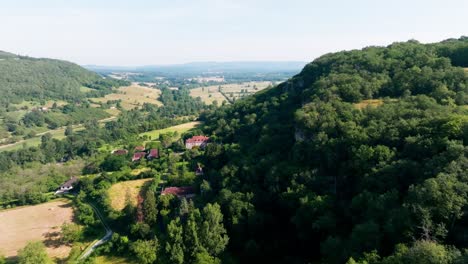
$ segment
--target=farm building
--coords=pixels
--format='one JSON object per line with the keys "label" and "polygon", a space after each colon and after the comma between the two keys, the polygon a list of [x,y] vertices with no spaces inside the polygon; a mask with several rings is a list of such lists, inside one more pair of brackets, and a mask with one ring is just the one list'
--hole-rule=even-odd
{"label": "farm building", "polygon": [[189,186],[184,186],[186,187],[168,187],[163,189],[161,193],[161,195],[166,195],[171,194],[176,196],[180,199],[184,198],[189,199],[194,197],[195,195],[195,191],[193,187]]}
{"label": "farm building", "polygon": [[78,177],[74,176],[76,177],[71,177],[69,180],[62,184],[59,188],[55,193],[56,195],[62,193],[66,193],[73,189],[76,184],[78,181],[79,180]]}
{"label": "farm building", "polygon": [[138,161],[145,157],[146,156],[146,152],[135,152],[132,158],[133,163],[134,161]]}
{"label": "farm building", "polygon": [[159,158],[159,153],[158,149],[150,149],[149,153],[147,157],[147,159],[150,159]]}
{"label": "farm building", "polygon": [[203,136],[194,136],[186,140],[185,145],[187,149],[191,149],[196,146],[201,148],[205,147],[209,140],[209,137]]}

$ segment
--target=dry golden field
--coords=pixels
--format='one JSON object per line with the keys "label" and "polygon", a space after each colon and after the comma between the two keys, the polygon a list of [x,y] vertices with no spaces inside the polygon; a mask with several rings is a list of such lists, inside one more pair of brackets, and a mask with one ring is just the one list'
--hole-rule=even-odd
{"label": "dry golden field", "polygon": [[23,248],[29,241],[43,241],[46,246],[49,256],[61,259],[65,258],[69,255],[71,248],[60,241],[59,233],[61,230],[61,225],[65,222],[72,222],[73,216],[73,210],[71,202],[61,201],[54,201],[38,205],[22,207],[8,210],[0,211],[0,249],[6,257],[13,257],[17,255],[18,250]]}
{"label": "dry golden field", "polygon": [[144,103],[148,103],[158,105],[163,105],[158,99],[161,92],[157,89],[140,86],[136,84],[132,84],[131,86],[123,87],[116,89],[115,93],[109,94],[102,98],[94,98],[90,100],[97,102],[106,102],[110,100],[122,100],[121,106],[128,110],[136,108],[142,106]]}
{"label": "dry golden field", "polygon": [[137,198],[142,186],[146,183],[148,183],[153,179],[139,179],[141,180],[136,180],[120,182],[113,185],[111,187],[108,191],[109,196],[112,208],[116,210],[122,210],[125,206],[127,197],[129,197],[133,205],[137,205]]}
{"label": "dry golden field", "polygon": [[214,100],[217,100],[219,105],[220,104],[227,99],[219,92],[220,89],[232,99],[237,99],[243,96],[252,94],[262,90],[273,84],[272,82],[244,82],[246,83],[234,84],[230,84],[216,85],[204,87],[197,88],[191,90],[191,96],[195,98],[199,97],[207,104],[212,104]]}

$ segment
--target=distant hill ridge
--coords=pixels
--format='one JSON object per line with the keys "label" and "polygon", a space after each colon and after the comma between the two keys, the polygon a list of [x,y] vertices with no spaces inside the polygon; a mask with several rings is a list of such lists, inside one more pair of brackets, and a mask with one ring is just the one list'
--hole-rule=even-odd
{"label": "distant hill ridge", "polygon": [[69,62],[55,59],[35,58],[17,55],[0,50],[0,93],[2,96],[0,99],[0,105],[4,105],[10,103],[18,103],[24,100],[38,100],[42,99],[65,100],[69,101],[79,99],[85,95],[79,90],[83,86],[93,88],[98,91],[102,91],[107,90],[116,85],[118,81],[112,80],[106,80],[97,74],[86,69],[76,64]]}
{"label": "distant hill ridge", "polygon": [[87,65],[83,67],[98,72],[113,72],[125,71],[148,72],[165,72],[169,73],[174,72],[194,73],[217,72],[297,72],[305,66],[307,62],[297,61],[235,61],[231,62],[193,62],[181,64],[165,65],[153,65],[129,67],[121,66],[109,66]]}

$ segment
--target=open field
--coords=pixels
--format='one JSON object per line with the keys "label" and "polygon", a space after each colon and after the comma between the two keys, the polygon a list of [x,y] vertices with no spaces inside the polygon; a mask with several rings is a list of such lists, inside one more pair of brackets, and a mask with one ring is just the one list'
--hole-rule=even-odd
{"label": "open field", "polygon": [[61,225],[65,222],[72,222],[73,214],[73,210],[70,202],[60,201],[54,201],[48,203],[0,211],[0,248],[6,257],[13,257],[17,255],[17,251],[22,248],[30,241],[43,241],[46,246],[49,256],[56,258],[63,258],[67,257],[72,247],[62,244],[59,240],[59,234]]}
{"label": "open field", "polygon": [[145,136],[145,135],[151,138],[151,139],[155,139],[159,138],[159,135],[162,134],[170,132],[177,132],[180,134],[184,133],[192,129],[201,124],[201,122],[197,121],[192,121],[194,122],[190,122],[170,127],[163,129],[155,130],[139,134],[141,135],[139,136]]}
{"label": "open field", "polygon": [[250,95],[262,90],[273,84],[272,82],[269,82],[248,82],[237,84],[229,84],[217,85],[197,88],[191,90],[191,96],[195,98],[199,97],[207,104],[212,104],[214,100],[217,100],[220,105],[223,101],[227,101],[221,92],[225,93],[231,99],[238,99],[244,96]]}
{"label": "open field", "polygon": [[127,197],[129,197],[132,204],[135,205],[137,204],[137,198],[143,185],[150,182],[153,179],[141,179],[139,180],[135,180],[120,182],[113,185],[111,187],[108,191],[109,196],[111,205],[112,208],[116,210],[122,210],[125,206]]}
{"label": "open field", "polygon": [[158,105],[163,105],[158,99],[160,95],[160,90],[146,87],[140,86],[136,84],[132,84],[131,86],[121,87],[115,90],[115,93],[109,94],[102,98],[92,98],[91,101],[98,102],[104,102],[116,100],[122,100],[121,104],[123,108],[128,110],[136,108],[140,106],[144,103],[148,103]]}
{"label": "open field", "polygon": [[209,105],[213,103],[213,101],[217,101],[219,105],[224,101],[226,101],[225,97],[219,92],[219,87],[217,86],[209,86],[207,87],[201,87],[194,89],[190,90],[190,95],[194,98],[200,97],[202,101]]}

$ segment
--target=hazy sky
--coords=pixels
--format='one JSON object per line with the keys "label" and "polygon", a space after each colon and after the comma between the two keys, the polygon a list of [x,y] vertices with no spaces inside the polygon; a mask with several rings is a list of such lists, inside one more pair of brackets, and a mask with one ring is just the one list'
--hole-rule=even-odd
{"label": "hazy sky", "polygon": [[340,1],[330,0],[170,0],[0,0],[0,50],[38,57],[49,57],[69,60],[81,64],[118,65],[141,65],[179,63],[195,61],[283,60],[310,61],[324,53],[373,45],[386,45],[392,42],[416,39],[422,42],[432,42],[468,34],[468,0],[447,0],[443,1],[425,0],[395,0],[391,1],[369,0]]}

